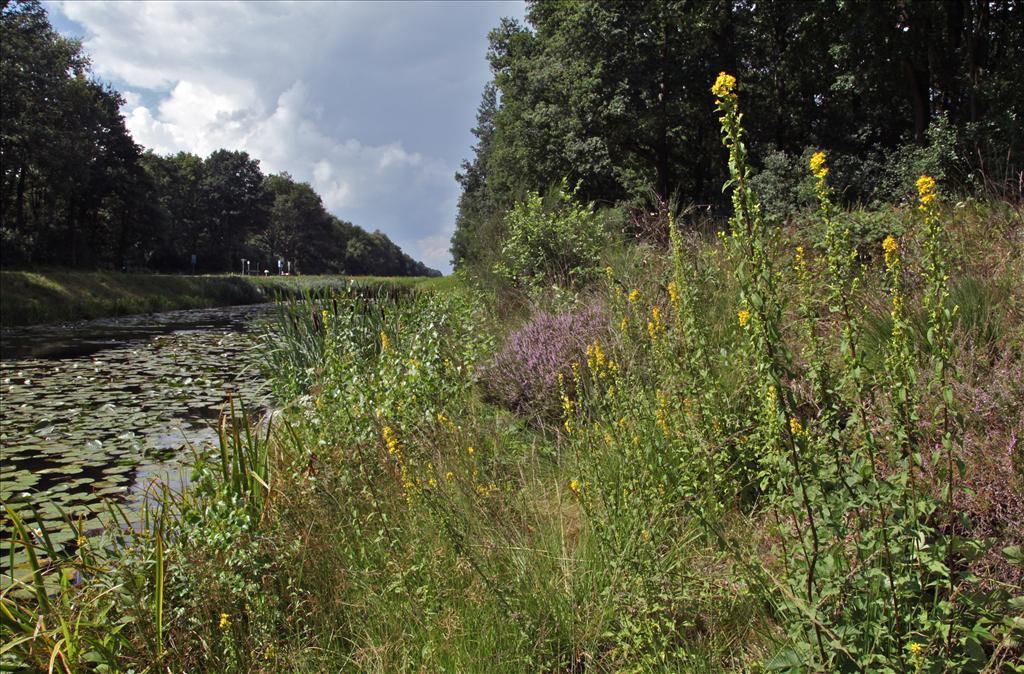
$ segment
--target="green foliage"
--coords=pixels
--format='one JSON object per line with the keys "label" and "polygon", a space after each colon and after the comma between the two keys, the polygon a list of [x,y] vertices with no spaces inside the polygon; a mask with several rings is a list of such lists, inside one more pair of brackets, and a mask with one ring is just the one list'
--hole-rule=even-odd
{"label": "green foliage", "polygon": [[845,3],[826,5],[789,0],[774,3],[653,1],[589,0],[585,2],[530,2],[525,25],[506,19],[491,32],[488,56],[493,74],[482,104],[477,145],[460,182],[463,190],[453,248],[456,266],[487,250],[466,242],[487,242],[500,235],[493,218],[530,190],[539,191],[563,177],[582,182],[583,200],[622,204],[653,190],[662,198],[727,207],[719,187],[725,175],[716,153],[714,120],[709,116],[703,82],[717,69],[732,69],[744,82],[752,161],[765,167],[765,176],[752,179],[770,220],[812,200],[801,167],[808,147],[830,147],[837,198],[847,205],[906,201],[913,194],[907,179],[926,173],[953,187],[984,186],[1018,198],[1024,81],[1015,64],[1024,58],[1019,4]]}
{"label": "green foliage", "polygon": [[128,134],[121,111],[122,97],[90,76],[88,58],[79,42],[61,36],[50,26],[44,6],[37,0],[6,1],[0,10],[0,87],[4,92],[4,104],[0,112],[0,155],[4,156],[0,188],[0,256],[4,265],[34,266],[39,265],[126,270],[192,271],[191,256],[196,255],[197,272],[241,271],[241,259],[249,259],[251,270],[277,272],[277,260],[286,260],[303,273],[335,273],[425,276],[438,274],[406,255],[384,233],[367,231],[329,215],[309,184],[295,182],[286,174],[264,177],[258,160],[241,151],[217,150],[204,159],[185,152],[164,158],[141,150]]}
{"label": "green foliage", "polygon": [[537,192],[529,193],[524,201],[517,203],[505,218],[506,237],[502,245],[500,260],[494,270],[517,287],[545,291],[553,287],[580,288],[599,273],[602,251],[608,238],[593,204],[581,204],[577,199],[579,185],[570,192],[564,179],[560,186],[553,187],[545,200]]}

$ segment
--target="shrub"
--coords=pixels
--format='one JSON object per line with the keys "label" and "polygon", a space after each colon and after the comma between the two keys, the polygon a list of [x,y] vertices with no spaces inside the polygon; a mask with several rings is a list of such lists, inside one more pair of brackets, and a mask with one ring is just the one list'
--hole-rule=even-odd
{"label": "shrub", "polygon": [[812,205],[814,200],[814,185],[804,168],[813,151],[808,147],[800,156],[777,150],[772,147],[765,153],[762,170],[751,178],[751,187],[757,195],[762,204],[766,218],[771,222],[785,221],[798,212]]}
{"label": "shrub", "polygon": [[493,362],[481,375],[481,381],[488,398],[519,414],[532,418],[545,418],[558,417],[560,406],[559,375],[570,376],[573,364],[585,361],[587,346],[608,333],[608,320],[603,307],[592,307],[581,312],[554,314],[544,312],[536,315],[523,327],[512,334]]}
{"label": "shrub", "polygon": [[535,192],[528,193],[526,200],[518,203],[506,216],[507,233],[495,271],[516,286],[536,289],[557,286],[580,287],[599,273],[601,252],[606,239],[603,221],[595,211],[593,204],[582,205],[575,200],[580,185],[570,192],[564,179],[561,184],[553,188],[546,199]]}

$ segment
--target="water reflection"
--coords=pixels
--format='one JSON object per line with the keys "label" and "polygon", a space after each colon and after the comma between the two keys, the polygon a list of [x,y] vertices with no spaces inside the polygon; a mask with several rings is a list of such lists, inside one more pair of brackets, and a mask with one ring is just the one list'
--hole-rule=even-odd
{"label": "water reflection", "polygon": [[269,392],[258,370],[256,335],[273,307],[259,305],[187,311],[51,326],[4,330],[0,345],[0,501],[24,495],[39,505],[42,520],[55,527],[61,518],[57,505],[89,525],[101,511],[100,498],[113,498],[132,506],[155,477],[178,483],[185,477],[194,451],[205,452],[216,439],[213,426],[229,394],[252,410],[268,406]]}

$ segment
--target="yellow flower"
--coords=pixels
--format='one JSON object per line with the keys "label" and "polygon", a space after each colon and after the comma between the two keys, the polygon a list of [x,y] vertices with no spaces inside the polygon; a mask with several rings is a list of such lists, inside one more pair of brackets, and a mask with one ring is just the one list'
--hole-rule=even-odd
{"label": "yellow flower", "polygon": [[656,340],[659,334],[664,331],[664,323],[662,322],[660,310],[656,305],[651,311],[652,320],[647,322],[647,328],[649,335],[652,340]]}
{"label": "yellow flower", "polygon": [[910,652],[914,657],[918,656],[922,653],[923,649],[920,644],[915,642],[910,644],[908,648]]}
{"label": "yellow flower", "polygon": [[803,428],[799,420],[794,417],[790,419],[789,424],[791,432],[794,436],[801,435],[803,432]]}
{"label": "yellow flower", "polygon": [[445,477],[446,481],[452,481],[454,478],[454,473],[451,471],[447,471]]}
{"label": "yellow flower", "polygon": [[710,91],[717,97],[721,99],[735,96],[736,81],[735,77],[725,72],[720,72]]}
{"label": "yellow flower", "polygon": [[678,287],[674,280],[668,283],[667,289],[669,296],[670,300],[674,305],[678,303],[679,299],[679,294]]}
{"label": "yellow flower", "polygon": [[325,320],[325,322],[328,318],[329,312],[325,309],[321,312],[323,320]]}
{"label": "yellow flower", "polygon": [[393,430],[390,426],[384,426],[382,430],[382,435],[386,445],[387,450],[390,455],[400,455],[400,446],[396,436]]}
{"label": "yellow flower", "polygon": [[471,446],[467,448],[467,453],[470,457],[471,456],[475,453],[475,449]]}
{"label": "yellow flower", "polygon": [[745,327],[749,322],[751,315],[748,310],[740,310],[738,313],[738,322],[741,327]]}
{"label": "yellow flower", "polygon": [[231,626],[231,622],[230,617],[227,613],[221,613],[220,615],[218,627],[221,631],[225,631]]}
{"label": "yellow flower", "polygon": [[630,303],[634,302],[638,299],[640,294],[638,289],[634,288],[628,295],[628,300]]}
{"label": "yellow flower", "polygon": [[810,168],[812,172],[817,178],[822,179],[826,177],[829,171],[828,167],[825,165],[826,157],[825,153],[819,151],[812,156],[809,163]]}
{"label": "yellow flower", "polygon": [[627,331],[629,325],[629,321],[628,317],[624,317],[621,322],[620,325],[620,330],[623,332]]}
{"label": "yellow flower", "polygon": [[575,494],[579,493],[580,486],[578,480],[574,478],[570,481],[569,485],[569,489]]}
{"label": "yellow flower", "polygon": [[936,183],[934,179],[926,175],[921,175],[916,182],[920,200],[922,206],[926,206],[933,202],[937,196],[935,192]]}
{"label": "yellow flower", "polygon": [[384,331],[380,331],[380,335],[381,349],[382,353],[387,352],[390,347],[390,341],[387,335]]}
{"label": "yellow flower", "polygon": [[888,235],[883,241],[882,246],[884,253],[884,260],[887,266],[891,266],[895,258],[895,255],[898,249],[898,244],[896,240],[892,235]]}

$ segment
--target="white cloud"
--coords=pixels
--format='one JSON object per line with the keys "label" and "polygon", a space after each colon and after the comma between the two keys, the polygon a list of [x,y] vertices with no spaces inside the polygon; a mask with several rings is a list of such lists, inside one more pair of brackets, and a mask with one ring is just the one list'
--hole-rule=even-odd
{"label": "white cloud", "polygon": [[97,74],[112,81],[124,94],[126,123],[138,143],[162,153],[190,151],[204,156],[218,148],[245,150],[260,160],[265,172],[288,171],[297,179],[310,181],[333,213],[371,230],[380,228],[412,255],[435,267],[448,269],[448,239],[453,228],[458,191],[452,175],[473,141],[469,135],[480,91],[488,76],[485,59],[486,34],[502,15],[522,15],[522,3],[176,3],[172,2],[110,3],[66,1],[52,6],[83,29],[85,46]]}

